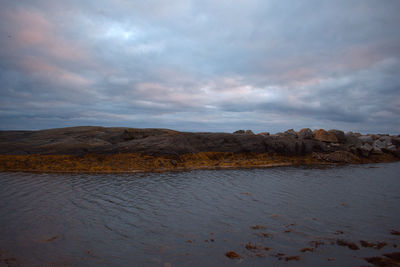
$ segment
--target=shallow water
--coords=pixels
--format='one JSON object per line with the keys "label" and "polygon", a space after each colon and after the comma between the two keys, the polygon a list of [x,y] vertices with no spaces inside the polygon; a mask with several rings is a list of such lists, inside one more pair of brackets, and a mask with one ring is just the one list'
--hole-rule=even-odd
{"label": "shallow water", "polygon": [[[300,168],[288,167],[265,169],[219,170],[206,170],[149,174],[56,174],[0,173],[0,260],[0,266],[5,265],[5,259],[17,266],[157,266],[230,266],[234,265],[249,266],[350,266],[369,265],[363,258],[400,250],[400,236],[391,235],[391,230],[400,231],[400,163],[373,164],[320,168]],[[380,250],[360,247],[360,240],[388,242],[387,246]],[[354,250],[336,245],[336,239],[344,239],[355,243],[362,249]],[[299,252],[302,248],[313,247],[313,241],[324,242],[312,252]],[[230,259],[225,256],[226,251],[236,251],[241,259]],[[249,242],[259,248],[250,251],[244,246]],[[286,261],[285,256],[298,256],[299,260]],[[262,226],[266,229],[251,229],[256,225]],[[277,258],[276,253],[286,254]]]}

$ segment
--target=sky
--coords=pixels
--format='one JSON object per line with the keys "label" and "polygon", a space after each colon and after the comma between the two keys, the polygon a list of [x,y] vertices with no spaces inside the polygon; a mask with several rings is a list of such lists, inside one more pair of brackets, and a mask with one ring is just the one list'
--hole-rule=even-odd
{"label": "sky", "polygon": [[217,1],[151,0],[67,0],[0,0],[0,130],[40,129],[84,125],[118,126],[138,128],[167,128],[185,131],[231,132],[240,129],[250,129],[256,132],[278,132],[293,128],[336,129],[366,133],[383,133],[400,134],[400,0],[307,0],[290,0],[286,1],[254,0]]}

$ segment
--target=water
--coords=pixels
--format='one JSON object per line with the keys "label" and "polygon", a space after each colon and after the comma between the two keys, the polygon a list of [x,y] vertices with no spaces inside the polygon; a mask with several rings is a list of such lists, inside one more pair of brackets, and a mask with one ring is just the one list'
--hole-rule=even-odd
{"label": "water", "polygon": [[[4,260],[17,266],[229,266],[235,265],[248,266],[359,266],[368,264],[363,258],[400,250],[392,245],[400,245],[400,236],[390,235],[391,230],[400,230],[400,163],[361,165],[321,168],[294,168],[290,167],[266,169],[218,170],[207,170],[145,174],[62,174],[0,173],[0,260],[0,266],[7,266]],[[355,251],[335,244],[337,238],[355,242],[360,246],[359,240],[384,241],[389,244],[382,249],[365,248]],[[302,248],[313,247],[312,241],[324,242],[313,252],[299,252]],[[230,259],[225,256],[226,251],[236,251],[242,259]],[[249,242],[257,246],[257,250],[249,250],[244,247]],[[285,257],[300,255],[300,260],[285,261]],[[250,229],[256,225],[264,226],[266,229]],[[276,253],[285,253],[279,259]],[[272,248],[267,252],[264,247]]]}

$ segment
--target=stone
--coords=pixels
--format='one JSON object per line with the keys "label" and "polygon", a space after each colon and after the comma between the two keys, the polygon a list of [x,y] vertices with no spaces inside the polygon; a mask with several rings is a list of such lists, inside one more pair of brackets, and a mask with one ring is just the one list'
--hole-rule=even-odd
{"label": "stone", "polygon": [[331,133],[328,132],[322,129],[319,129],[314,131],[314,139],[324,142],[335,143],[339,142],[335,134]]}
{"label": "stone", "polygon": [[377,141],[376,139],[373,143],[373,147],[375,148],[379,148],[380,149],[385,148],[387,147],[387,143],[385,141],[381,141],[379,138]]}
{"label": "stone", "polygon": [[297,133],[292,129],[290,129],[284,132],[285,136],[289,137],[296,138],[298,137]]}
{"label": "stone", "polygon": [[245,131],[243,130],[238,130],[233,133],[235,134],[245,134]]}
{"label": "stone", "polygon": [[247,130],[246,129],[245,134],[249,134],[254,135],[253,131],[251,130]]}
{"label": "stone", "polygon": [[369,157],[370,154],[373,149],[373,147],[369,144],[367,143],[363,145],[359,148],[358,149],[361,156],[365,157]]}
{"label": "stone", "polygon": [[339,143],[344,143],[346,142],[346,138],[344,132],[340,130],[332,129],[327,132],[330,133],[331,133],[335,135]]}
{"label": "stone", "polygon": [[314,135],[312,131],[310,131],[312,130],[308,128],[305,128],[301,129],[298,133],[298,137],[301,139],[313,139],[314,137]]}
{"label": "stone", "polygon": [[268,132],[262,132],[257,135],[267,136],[270,136],[270,133]]}
{"label": "stone", "polygon": [[387,147],[391,145],[392,145],[392,138],[389,136],[383,136],[378,139],[383,142],[384,142],[386,147]]}
{"label": "stone", "polygon": [[368,135],[364,135],[357,138],[364,144],[367,144],[365,143],[372,145],[372,144],[374,141],[372,137]]}
{"label": "stone", "polygon": [[372,154],[374,154],[379,155],[383,153],[381,149],[376,147],[373,147]]}
{"label": "stone", "polygon": [[396,145],[394,146],[399,147],[400,145],[400,138],[398,137],[392,137],[392,141],[393,145]]}

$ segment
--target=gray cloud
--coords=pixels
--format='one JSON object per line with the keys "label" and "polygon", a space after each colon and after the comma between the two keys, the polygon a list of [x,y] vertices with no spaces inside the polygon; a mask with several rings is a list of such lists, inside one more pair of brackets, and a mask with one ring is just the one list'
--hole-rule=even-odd
{"label": "gray cloud", "polygon": [[92,125],[172,128],[182,130],[211,131],[232,131],[239,128],[250,128],[256,131],[280,131],[289,128],[337,128],[367,132],[400,132],[400,34],[398,30],[400,19],[397,13],[400,7],[399,1],[288,1],[187,1],[129,1],[119,0],[75,1],[51,1],[47,0],[15,1],[6,0],[1,3],[0,49],[0,129],[36,129],[77,125]]}

